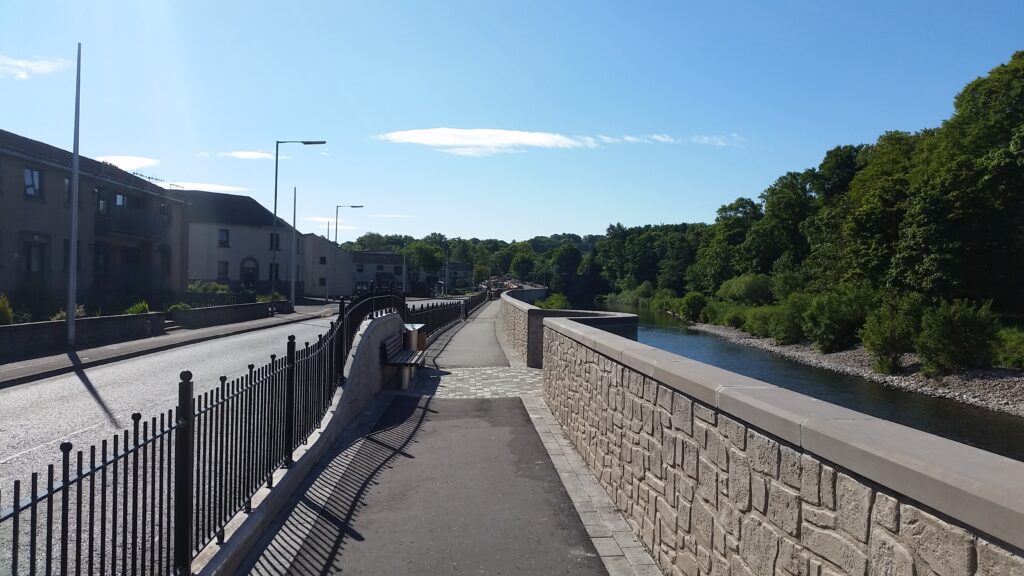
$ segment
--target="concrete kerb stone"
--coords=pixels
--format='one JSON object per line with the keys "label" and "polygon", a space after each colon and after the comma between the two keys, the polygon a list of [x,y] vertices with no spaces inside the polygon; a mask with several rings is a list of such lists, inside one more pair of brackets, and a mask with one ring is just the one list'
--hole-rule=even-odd
{"label": "concrete kerb stone", "polygon": [[925,505],[959,520],[980,531],[1020,548],[1024,546],[1024,463],[876,418],[866,417],[860,419],[810,418],[804,423],[801,440],[803,448]]}

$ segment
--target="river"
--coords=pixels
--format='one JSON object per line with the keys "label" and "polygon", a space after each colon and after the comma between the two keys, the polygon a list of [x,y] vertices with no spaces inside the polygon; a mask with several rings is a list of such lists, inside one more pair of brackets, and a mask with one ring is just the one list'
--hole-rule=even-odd
{"label": "river", "polygon": [[949,399],[932,397],[885,386],[866,379],[809,366],[777,356],[766,351],[729,342],[711,335],[687,329],[682,322],[666,314],[617,306],[612,309],[639,314],[640,320],[638,334],[639,342],[858,411],[970,445],[1024,462],[1024,419],[1010,415],[968,405]]}

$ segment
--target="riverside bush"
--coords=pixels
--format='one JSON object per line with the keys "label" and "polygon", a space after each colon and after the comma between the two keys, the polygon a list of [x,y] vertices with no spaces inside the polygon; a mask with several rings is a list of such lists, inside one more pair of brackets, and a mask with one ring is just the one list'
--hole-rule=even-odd
{"label": "riverside bush", "polygon": [[9,301],[5,293],[0,293],[0,325],[8,325],[13,323],[13,312]]}
{"label": "riverside bush", "polygon": [[191,310],[192,307],[189,304],[181,302],[173,304],[166,309],[166,313],[170,313],[181,310]]}
{"label": "riverside bush", "polygon": [[838,284],[834,290],[813,297],[804,315],[804,331],[822,353],[829,353],[845,349],[853,345],[856,341],[859,329],[863,326],[874,300],[872,292],[866,288],[849,284]]}
{"label": "riverside bush", "polygon": [[802,341],[805,336],[803,325],[804,315],[809,307],[811,298],[804,293],[790,293],[777,307],[771,321],[769,335],[779,344],[794,344]]}
{"label": "riverside bush", "polygon": [[869,314],[859,336],[873,357],[875,370],[889,375],[900,371],[900,356],[904,353],[914,351],[914,337],[920,330],[921,315],[923,308],[923,299],[918,294],[908,294],[897,300],[889,300],[883,303],[881,307]]}
{"label": "riverside bush", "polygon": [[674,310],[678,305],[678,298],[673,290],[665,288],[661,288],[656,291],[654,295],[647,302],[647,306],[652,310],[660,312],[668,310]]}
{"label": "riverside bush", "polygon": [[998,331],[996,337],[996,364],[1008,368],[1024,369],[1024,331],[1019,328],[1003,328]]}
{"label": "riverside bush", "polygon": [[691,322],[695,322],[699,320],[705,307],[707,304],[707,300],[705,296],[699,292],[691,291],[686,294],[680,301],[677,311],[684,319]]}
{"label": "riverside bush", "polygon": [[749,304],[769,304],[772,300],[772,290],[770,278],[763,274],[748,273],[726,280],[721,286],[716,294],[717,299]]}
{"label": "riverside bush", "polygon": [[568,309],[571,307],[566,295],[559,293],[553,293],[543,299],[539,300],[533,303],[538,307],[544,309]]}
{"label": "riverside bush", "polygon": [[972,368],[990,367],[993,361],[996,333],[996,320],[989,301],[979,305],[966,300],[955,300],[951,302],[943,301],[936,307],[924,310],[921,320],[921,329],[915,342],[915,348],[921,359],[925,373],[931,375],[957,372]]}
{"label": "riverside bush", "polygon": [[736,328],[742,328],[746,321],[746,314],[748,307],[738,303],[721,301],[715,300],[708,303],[704,308],[701,314],[702,321],[712,324],[730,326]]}
{"label": "riverside bush", "polygon": [[750,308],[747,312],[744,326],[744,330],[752,335],[762,337],[768,337],[771,333],[771,327],[777,312],[775,306],[761,306]]}

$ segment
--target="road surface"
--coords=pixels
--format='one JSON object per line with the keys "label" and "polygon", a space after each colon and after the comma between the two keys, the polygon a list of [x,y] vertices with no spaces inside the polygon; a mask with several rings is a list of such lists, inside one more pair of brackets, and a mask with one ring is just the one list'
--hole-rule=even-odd
{"label": "road surface", "polygon": [[60,463],[59,444],[66,439],[74,444],[75,449],[83,449],[132,426],[131,414],[138,411],[147,419],[176,406],[178,375],[183,369],[192,371],[196,394],[215,388],[221,375],[233,378],[247,373],[247,364],[265,364],[272,354],[285,355],[287,336],[295,334],[299,347],[308,341],[312,344],[328,328],[331,318],[311,318],[305,321],[195,344],[87,369],[72,373],[0,389],[0,489],[6,495],[14,479],[28,480],[30,472],[39,472],[45,478],[46,465]]}

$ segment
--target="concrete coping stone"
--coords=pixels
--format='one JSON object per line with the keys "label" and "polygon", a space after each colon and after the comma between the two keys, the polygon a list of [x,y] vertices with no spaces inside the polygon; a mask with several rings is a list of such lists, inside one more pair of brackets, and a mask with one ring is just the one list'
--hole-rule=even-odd
{"label": "concrete coping stone", "polygon": [[894,491],[1019,548],[1024,546],[1024,463],[865,414],[664,351],[655,349],[567,318],[545,318],[544,326],[696,400]]}

